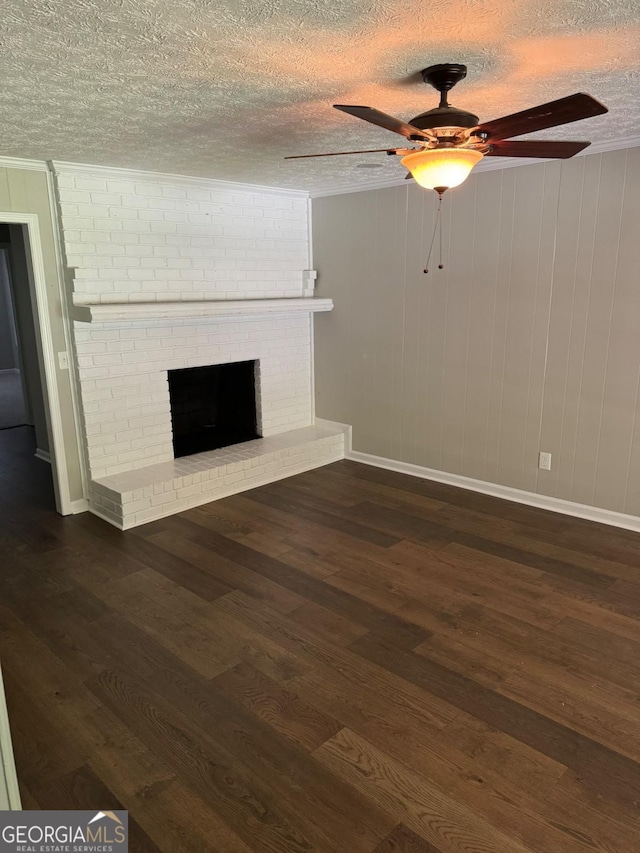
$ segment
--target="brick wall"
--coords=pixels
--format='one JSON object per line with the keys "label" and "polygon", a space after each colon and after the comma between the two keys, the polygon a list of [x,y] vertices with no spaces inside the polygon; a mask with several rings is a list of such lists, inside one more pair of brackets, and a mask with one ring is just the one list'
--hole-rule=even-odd
{"label": "brick wall", "polygon": [[133,180],[89,170],[85,172],[61,170],[55,173],[67,265],[75,269],[74,296],[75,302],[115,302],[217,298],[232,299],[300,296],[303,292],[302,272],[308,265],[307,199],[299,195],[219,189],[215,182],[187,181],[161,176]]}
{"label": "brick wall", "polygon": [[264,437],[311,424],[311,384],[310,319],[305,317],[197,322],[182,321],[170,324],[98,324],[76,324],[75,335],[89,466],[92,479],[172,459],[173,455],[167,370],[237,361],[257,360],[261,406],[258,415]]}
{"label": "brick wall", "polygon": [[[307,199],[293,194],[222,189],[215,183],[149,175],[134,179],[109,171],[59,168],[56,178],[66,263],[72,270],[75,303],[122,302],[298,297],[305,293],[308,261]],[[259,360],[262,431],[266,437],[311,424],[311,322],[308,315],[292,317],[177,321],[141,321],[114,324],[74,323],[75,341],[90,478],[95,479],[173,459],[167,372],[171,369],[253,359]]]}

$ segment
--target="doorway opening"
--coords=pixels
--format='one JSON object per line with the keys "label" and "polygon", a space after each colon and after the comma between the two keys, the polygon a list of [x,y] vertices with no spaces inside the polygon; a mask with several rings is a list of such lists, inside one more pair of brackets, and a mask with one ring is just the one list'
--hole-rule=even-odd
{"label": "doorway opening", "polygon": [[11,256],[12,250],[10,225],[0,225],[0,430],[8,429],[27,425],[31,420],[27,413],[27,395],[24,386],[24,372],[18,337],[16,316],[11,273]]}
{"label": "doorway opening", "polygon": [[[32,267],[27,229],[22,223],[0,223],[0,438],[3,448],[12,447],[18,442],[22,456],[30,450],[41,462],[34,464],[41,465],[50,462],[49,441],[45,404],[44,387],[40,364],[32,283]],[[39,481],[51,479],[51,471],[48,465],[39,475]]]}

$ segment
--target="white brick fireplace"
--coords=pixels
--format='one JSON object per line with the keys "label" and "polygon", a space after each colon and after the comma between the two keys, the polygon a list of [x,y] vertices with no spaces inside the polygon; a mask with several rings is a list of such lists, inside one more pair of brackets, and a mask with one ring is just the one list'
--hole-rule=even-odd
{"label": "white brick fireplace", "polygon": [[[122,529],[341,458],[350,432],[342,425],[314,423],[312,397],[312,313],[332,309],[330,300],[313,299],[313,272],[309,270],[308,203],[303,194],[222,185],[217,182],[55,163],[66,262],[73,278],[74,327],[91,509]],[[239,361],[256,361],[259,439],[174,460],[167,371]]]}

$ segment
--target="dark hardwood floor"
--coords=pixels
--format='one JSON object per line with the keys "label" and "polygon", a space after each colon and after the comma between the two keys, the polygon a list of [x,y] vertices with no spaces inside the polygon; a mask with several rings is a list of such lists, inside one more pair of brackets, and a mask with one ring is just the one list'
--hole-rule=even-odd
{"label": "dark hardwood floor", "polygon": [[527,853],[636,853],[640,848],[640,536],[345,461],[123,533],[88,514],[64,519],[54,513],[47,465],[33,459],[30,432],[21,428],[0,433],[0,510],[3,519],[0,600],[0,650],[24,808],[128,808],[134,851],[249,853]]}

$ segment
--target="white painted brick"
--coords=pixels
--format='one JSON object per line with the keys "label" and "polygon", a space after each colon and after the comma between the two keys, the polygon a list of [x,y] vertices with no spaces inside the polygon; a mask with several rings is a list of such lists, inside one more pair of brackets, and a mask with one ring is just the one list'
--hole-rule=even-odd
{"label": "white painted brick", "polygon": [[136,182],[132,181],[116,180],[107,179],[107,191],[114,193],[134,193],[136,189]]}
{"label": "white painted brick", "polygon": [[109,214],[112,218],[125,220],[138,218],[140,213],[144,212],[132,207],[116,206],[112,206],[108,208]]}
{"label": "white painted brick", "polygon": [[[90,203],[75,204],[75,213],[74,215],[82,217],[90,217],[94,219],[99,218],[105,218],[109,217],[109,208],[105,205],[99,205]],[[65,211],[63,206],[62,212],[64,217]]]}
{"label": "white painted brick", "polygon": [[[78,300],[107,302],[191,298],[239,298],[293,296],[303,293],[302,269],[308,264],[306,200],[266,195],[195,188],[165,178],[160,182],[103,179],[89,173],[58,178],[67,260],[75,268],[74,293]],[[306,425],[310,418],[309,322],[288,328],[271,319],[262,324],[217,322],[200,325],[185,321],[170,328],[159,326],[152,337],[150,328],[122,328],[122,340],[132,344],[131,352],[122,347],[103,349],[95,344],[114,342],[112,330],[94,327],[78,333],[77,341],[83,399],[89,419],[98,418],[87,425],[94,435],[114,435],[112,447],[101,447],[101,455],[90,461],[92,473],[121,471],[171,457],[166,370],[182,366],[261,358],[263,399],[260,408],[266,434]],[[144,419],[146,403],[161,406],[166,425],[153,423],[127,431],[127,441],[139,443],[140,456],[134,458],[118,439],[118,432],[96,433],[102,424],[122,422],[122,410]],[[91,392],[110,390],[113,398],[101,401],[122,408],[95,410]],[[134,437],[135,429],[160,431]],[[141,344],[154,338],[160,349]],[[125,378],[132,395],[122,393]]]}
{"label": "white painted brick", "polygon": [[163,197],[167,198],[176,199],[187,199],[187,190],[183,188],[176,186],[163,186],[161,189]]}
{"label": "white painted brick", "polygon": [[73,203],[77,204],[84,203],[92,203],[91,193],[87,191],[80,191],[76,189],[64,189],[64,197],[65,203]]}
{"label": "white painted brick", "polygon": [[117,194],[104,192],[90,192],[90,200],[92,204],[103,205],[121,205],[121,196]]}
{"label": "white painted brick", "polygon": [[102,192],[106,192],[107,188],[107,184],[105,179],[78,176],[78,177],[74,179],[76,189],[82,190]]}
{"label": "white painted brick", "polygon": [[140,220],[153,222],[154,221],[164,221],[164,211],[156,209],[137,209],[137,215]]}
{"label": "white painted brick", "polygon": [[163,219],[168,222],[180,223],[184,223],[188,222],[188,214],[184,212],[180,211],[173,211],[165,210],[164,212]]}
{"label": "white painted brick", "polygon": [[145,196],[157,197],[162,195],[162,190],[161,186],[154,184],[143,182],[145,183],[139,183],[134,185],[134,191],[138,194]]}
{"label": "white painted brick", "polygon": [[55,180],[58,187],[66,189],[74,189],[76,185],[76,179],[74,175],[70,174],[61,174],[56,176]]}
{"label": "white painted brick", "polygon": [[143,196],[133,193],[129,194],[123,194],[119,203],[125,207],[132,207],[138,209],[148,208],[151,204],[151,200]]}
{"label": "white painted brick", "polygon": [[[115,233],[111,233],[111,241],[114,243],[126,245],[137,245],[141,242],[141,238],[147,235],[135,233],[128,231],[118,232],[117,230]],[[121,226],[122,222],[120,222]]]}

